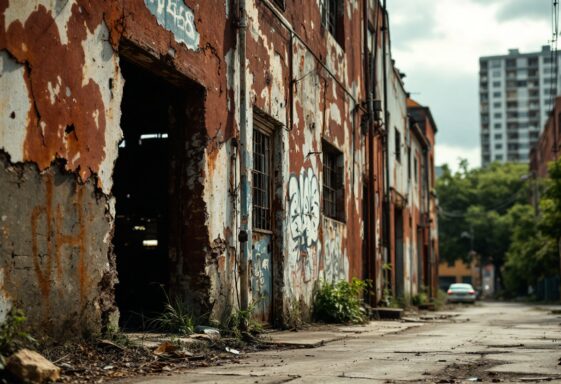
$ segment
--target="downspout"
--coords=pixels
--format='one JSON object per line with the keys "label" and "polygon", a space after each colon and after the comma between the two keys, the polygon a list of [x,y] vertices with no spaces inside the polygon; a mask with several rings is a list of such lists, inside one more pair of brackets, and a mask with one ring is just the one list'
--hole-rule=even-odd
{"label": "downspout", "polygon": [[429,166],[430,168],[429,158],[430,144],[428,144],[425,150],[424,154],[425,160],[425,173],[426,195],[426,209],[427,209],[425,217],[425,227],[427,231],[427,259],[426,263],[427,279],[427,284],[429,295],[429,297],[433,298],[432,281],[432,253],[431,234],[430,211],[430,193]]}
{"label": "downspout", "polygon": [[248,170],[249,155],[247,135],[248,131],[247,122],[247,100],[246,93],[247,89],[246,70],[246,35],[247,27],[246,0],[238,0],[239,21],[238,26],[238,50],[240,66],[239,80],[240,96],[240,115],[239,124],[240,146],[241,153],[240,157],[241,209],[241,222],[238,238],[240,245],[240,306],[242,310],[247,310],[249,306],[249,294],[248,261],[249,245],[248,241],[249,237],[249,193]]}
{"label": "downspout", "polygon": [[[376,280],[377,276],[376,265],[376,240],[375,236],[376,230],[375,178],[374,169],[375,169],[374,150],[375,123],[376,119],[374,113],[373,98],[376,93],[376,64],[378,48],[378,31],[379,3],[375,2],[374,27],[373,57],[368,54],[366,55],[365,65],[367,88],[368,132],[369,179],[368,192],[369,190],[368,203],[368,217],[369,221],[368,230],[368,263],[369,273],[372,278],[373,287],[376,287]],[[368,53],[368,4],[368,0],[365,0],[365,23],[364,29],[365,37],[365,52]],[[374,288],[371,300],[372,304],[376,305],[378,301],[377,292]]]}
{"label": "downspout", "polygon": [[[383,138],[384,164],[385,177],[384,178],[384,226],[385,230],[384,234],[385,250],[385,262],[392,258],[391,257],[390,225],[390,192],[389,147],[389,133],[390,129],[389,125],[388,96],[388,89],[387,84],[388,80],[387,65],[387,32],[388,34],[386,0],[383,0],[382,41],[382,47],[383,81],[383,96],[384,100],[383,104],[384,110],[384,120],[385,130]],[[387,282],[388,276],[384,276]]]}
{"label": "downspout", "polygon": [[[370,58],[368,46],[368,41],[369,37],[368,30],[368,0],[363,0],[363,31],[364,75],[367,110],[367,114],[363,116],[368,129],[368,157],[369,161],[368,170],[369,174],[367,192],[367,196],[363,197],[363,204],[366,204],[367,214],[366,221],[366,258],[365,263],[366,273],[362,273],[368,279],[372,276],[371,269],[372,239],[372,218],[371,213],[372,197],[372,171],[372,150],[371,143],[372,121],[371,95],[370,84]],[[368,301],[372,302],[372,297],[368,297]]]}

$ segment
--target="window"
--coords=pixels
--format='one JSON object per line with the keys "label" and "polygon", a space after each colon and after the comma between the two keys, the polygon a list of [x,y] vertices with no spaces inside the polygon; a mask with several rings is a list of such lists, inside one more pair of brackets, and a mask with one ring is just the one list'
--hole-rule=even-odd
{"label": "window", "polygon": [[495,81],[492,83],[493,87],[500,87],[501,83],[500,81]]}
{"label": "window", "polygon": [[252,173],[253,179],[252,189],[253,195],[253,228],[270,231],[271,229],[271,211],[272,207],[271,190],[272,175],[271,162],[271,136],[266,134],[258,129],[254,129],[253,134],[253,169]]}
{"label": "window", "polygon": [[401,134],[397,128],[395,128],[395,156],[397,161],[401,162]]}
{"label": "window", "polygon": [[327,142],[322,141],[323,157],[323,211],[324,215],[333,219],[344,221],[345,217],[344,211],[343,156],[341,152]]}
{"label": "window", "polygon": [[500,129],[502,128],[502,124],[500,123],[495,123],[494,125],[494,129]]}
{"label": "window", "polygon": [[284,11],[285,9],[285,0],[274,0],[274,2],[280,9]]}
{"label": "window", "polygon": [[495,140],[499,140],[502,139],[502,134],[495,134],[494,137]]}
{"label": "window", "polygon": [[502,118],[502,113],[494,113],[494,118]]}
{"label": "window", "polygon": [[499,77],[501,76],[501,72],[497,70],[496,70],[492,72],[492,77]]}
{"label": "window", "polygon": [[408,148],[408,178],[410,181],[411,177],[411,161],[412,159],[411,148]]}
{"label": "window", "polygon": [[501,97],[501,92],[494,92],[493,95],[493,97],[497,98]]}
{"label": "window", "polygon": [[502,144],[500,143],[498,143],[494,145],[494,148],[497,149],[502,149]]}
{"label": "window", "polygon": [[414,179],[415,183],[417,183],[418,177],[418,163],[417,156],[415,156],[414,159]]}
{"label": "window", "polygon": [[503,156],[502,154],[499,154],[495,155],[495,160],[499,160],[499,161],[503,160]]}
{"label": "window", "polygon": [[341,46],[343,46],[344,39],[343,26],[343,0],[321,0],[322,4],[322,24],[325,29],[334,37]]}
{"label": "window", "polygon": [[493,105],[494,108],[500,108],[501,106],[501,102],[494,102]]}

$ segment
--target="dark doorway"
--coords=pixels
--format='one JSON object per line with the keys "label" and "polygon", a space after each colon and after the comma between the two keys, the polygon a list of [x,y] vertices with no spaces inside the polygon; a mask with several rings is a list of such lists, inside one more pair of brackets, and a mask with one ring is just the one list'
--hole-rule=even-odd
{"label": "dark doorway", "polygon": [[163,309],[170,280],[170,233],[174,233],[169,223],[176,221],[177,212],[171,209],[170,196],[174,180],[170,163],[173,158],[172,141],[177,128],[184,120],[179,113],[185,102],[178,88],[127,60],[121,58],[121,68],[125,83],[123,92],[121,125],[124,137],[119,147],[119,155],[115,166],[113,193],[116,199],[116,216],[113,243],[116,256],[119,282],[116,288],[116,301],[121,313],[121,326],[130,329],[142,327],[144,320]]}
{"label": "dark doorway", "polygon": [[394,212],[395,228],[395,269],[396,291],[395,293],[397,297],[403,297],[404,291],[404,252],[403,220],[403,210],[399,208],[395,208]]}

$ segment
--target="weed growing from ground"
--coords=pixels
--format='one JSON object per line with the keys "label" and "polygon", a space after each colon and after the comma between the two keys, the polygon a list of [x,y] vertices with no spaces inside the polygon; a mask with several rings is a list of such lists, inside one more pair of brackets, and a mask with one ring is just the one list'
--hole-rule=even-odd
{"label": "weed growing from ground", "polygon": [[11,309],[7,315],[5,320],[0,327],[0,355],[5,356],[9,355],[24,347],[34,347],[38,342],[26,331],[25,324],[27,320],[23,311],[19,309]]}
{"label": "weed growing from ground", "polygon": [[371,281],[354,278],[350,282],[343,280],[333,283],[321,282],[315,293],[314,298],[313,312],[315,320],[332,323],[362,323],[366,321],[368,316],[363,306],[363,295],[367,289],[371,286]]}
{"label": "weed growing from ground", "polygon": [[259,301],[249,304],[249,306],[246,310],[238,309],[234,310],[227,323],[225,331],[234,337],[241,340],[252,339],[254,335],[260,334],[263,330],[262,324],[254,318],[254,312]]}
{"label": "weed growing from ground", "polygon": [[180,299],[176,297],[172,299],[165,293],[166,301],[167,301],[162,312],[153,319],[149,321],[149,326],[154,327],[163,331],[183,335],[189,335],[194,333],[194,328],[195,326],[192,312],[187,307]]}

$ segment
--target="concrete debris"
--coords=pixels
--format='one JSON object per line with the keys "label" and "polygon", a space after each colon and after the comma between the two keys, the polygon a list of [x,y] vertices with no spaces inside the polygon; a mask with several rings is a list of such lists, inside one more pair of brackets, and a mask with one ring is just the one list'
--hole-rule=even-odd
{"label": "concrete debris", "polygon": [[36,352],[26,349],[22,349],[17,352],[8,358],[6,369],[17,378],[23,382],[34,383],[43,383],[49,381],[57,381],[60,377],[60,369],[40,354]]}
{"label": "concrete debris", "polygon": [[221,335],[219,330],[216,328],[211,327],[207,326],[200,326],[200,325],[195,327],[195,332],[198,334],[204,334],[209,336],[214,339],[219,339]]}
{"label": "concrete debris", "polygon": [[241,354],[239,353],[241,352],[237,350],[229,347],[226,347],[225,350],[230,353],[237,355]]}
{"label": "concrete debris", "polygon": [[157,356],[162,356],[167,355],[177,357],[192,357],[193,355],[189,352],[183,349],[180,345],[166,341],[160,344],[152,353]]}

